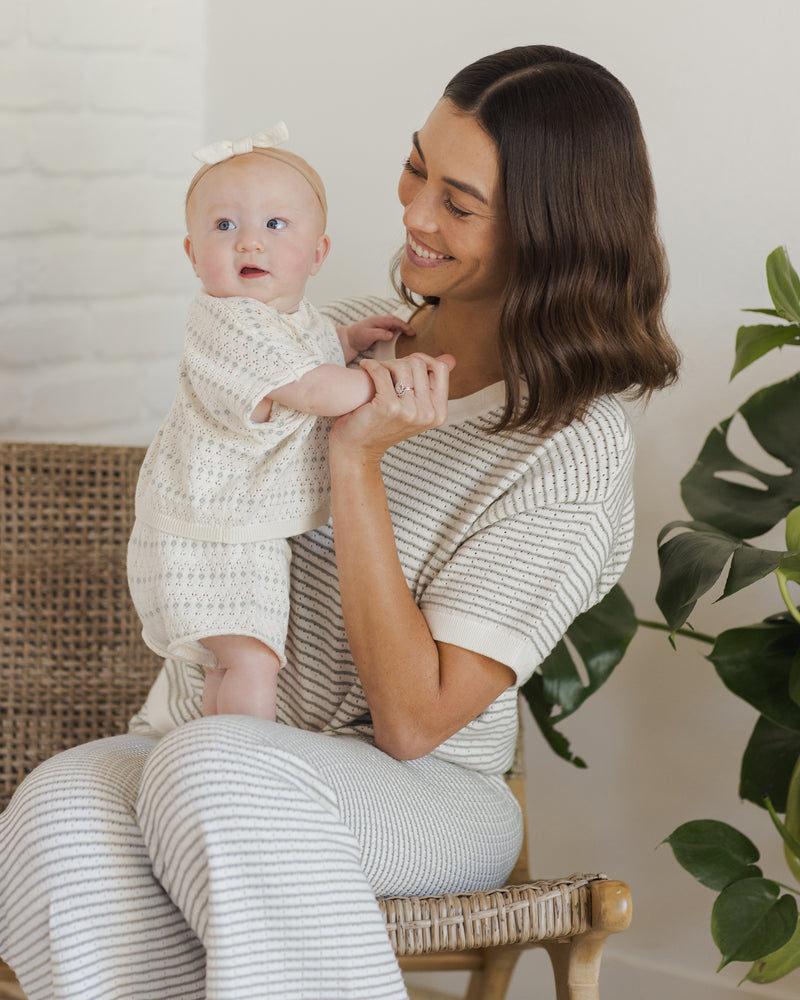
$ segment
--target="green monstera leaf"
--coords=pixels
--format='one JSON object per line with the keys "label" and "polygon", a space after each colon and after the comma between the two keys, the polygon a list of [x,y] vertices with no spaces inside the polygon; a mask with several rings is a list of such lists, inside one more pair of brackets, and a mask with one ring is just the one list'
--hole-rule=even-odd
{"label": "green monstera leaf", "polygon": [[764,716],[759,716],[747,745],[741,762],[739,792],[740,797],[760,807],[765,808],[767,796],[773,802],[776,809],[785,810],[792,773],[800,752],[800,732],[777,725]]}
{"label": "green monstera leaf", "polygon": [[569,741],[554,727],[572,713],[605,682],[622,658],[637,629],[637,622],[632,604],[618,584],[595,606],[577,617],[563,638],[543,662],[540,669],[521,689],[536,722],[554,752],[579,767],[586,767],[585,762],[571,752]]}
{"label": "green monstera leaf", "polygon": [[790,263],[788,253],[784,247],[779,247],[768,256],[766,266],[768,288],[777,313],[783,318],[789,321],[800,322],[800,279]]}
{"label": "green monstera leaf", "polygon": [[678,863],[698,881],[707,887],[719,892],[735,881],[745,878],[762,877],[762,871],[756,864],[760,857],[759,851],[749,838],[727,823],[711,819],[690,821],[681,825],[663,842],[669,844]]}
{"label": "green monstera leaf", "polygon": [[[756,392],[737,411],[746,422],[753,436],[765,452],[785,465],[786,473],[771,474],[736,456],[729,443],[732,416],[709,433],[697,461],[681,483],[683,503],[694,519],[705,522],[742,539],[755,537],[768,531],[800,503],[800,373]],[[789,325],[767,324],[741,328],[737,334],[736,355],[731,377],[771,350],[789,345],[800,345],[800,279],[791,264],[785,248],[779,247],[768,256],[766,268],[768,286],[775,309],[753,310],[787,321]]]}
{"label": "green monstera leaf", "polygon": [[789,612],[796,622],[800,625],[800,609],[795,598],[790,592],[789,583],[800,584],[800,505],[787,515],[785,527],[785,534],[787,549],[794,550],[783,559],[776,573],[780,591]]}
{"label": "green monstera leaf", "polygon": [[752,309],[744,311],[759,313],[787,320],[790,325],[765,324],[741,327],[737,333],[735,358],[731,378],[771,350],[789,345],[800,346],[800,279],[791,264],[786,249],[780,246],[767,257],[766,267],[768,287],[775,309]]}
{"label": "green monstera leaf", "polygon": [[727,567],[723,592],[720,599],[729,596],[761,579],[778,568],[785,561],[786,553],[781,551],[761,549],[711,525],[700,521],[672,521],[662,529],[658,537],[658,555],[660,567],[660,581],[655,600],[673,632],[684,625],[700,597],[704,596],[718,581]]}
{"label": "green monstera leaf", "polygon": [[760,878],[746,878],[735,882],[723,889],[713,906],[711,921],[712,936],[721,953],[720,969],[732,961],[755,961],[779,949],[790,940],[795,930],[798,918],[797,903],[793,896],[780,894],[780,885],[772,880]]}
{"label": "green monstera leaf", "polygon": [[800,501],[800,373],[767,387],[750,397],[738,411],[765,452],[786,466],[786,473],[769,473],[735,455],[729,443],[732,416],[711,431],[694,465],[682,480],[681,491],[684,505],[694,519],[714,526],[724,532],[742,539],[760,536],[780,522]]}
{"label": "green monstera leaf", "polygon": [[800,732],[800,707],[790,699],[789,691],[793,662],[800,649],[800,625],[781,616],[754,625],[733,628],[720,633],[708,658],[713,663],[720,678],[729,690],[747,702],[778,726]]}
{"label": "green monstera leaf", "polygon": [[800,346],[800,324],[796,323],[784,326],[772,324],[763,324],[740,327],[737,333],[735,359],[731,374],[731,378],[773,349],[779,348],[789,345]]}

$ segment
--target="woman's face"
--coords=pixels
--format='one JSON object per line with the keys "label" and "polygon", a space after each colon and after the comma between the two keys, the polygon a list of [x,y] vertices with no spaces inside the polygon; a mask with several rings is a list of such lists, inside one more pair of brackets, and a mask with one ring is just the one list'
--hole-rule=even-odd
{"label": "woman's face", "polygon": [[408,234],[400,268],[401,281],[417,294],[483,305],[499,303],[507,279],[509,252],[509,228],[500,185],[497,151],[494,143],[473,117],[459,111],[449,100],[441,99],[413,140],[413,146],[398,187],[399,198],[405,209],[403,219]]}

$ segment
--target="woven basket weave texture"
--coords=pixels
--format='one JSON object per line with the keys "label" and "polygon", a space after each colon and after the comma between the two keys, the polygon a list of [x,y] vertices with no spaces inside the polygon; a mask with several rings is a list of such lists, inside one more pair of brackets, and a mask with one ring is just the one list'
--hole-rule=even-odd
{"label": "woven basket weave texture", "polygon": [[143,702],[160,663],[143,643],[126,582],[126,549],[133,518],[133,497],[144,449],[77,445],[3,444],[2,448],[3,501],[0,510],[0,576],[2,580],[2,607],[0,611],[0,713],[3,722],[0,743],[0,808],[4,807],[17,784],[39,762],[68,747],[104,736],[125,732],[131,716]]}
{"label": "woven basket weave texture", "polygon": [[590,882],[606,876],[581,874],[558,880],[536,881],[517,886],[507,886],[496,890],[455,895],[396,897],[378,899],[394,949],[400,957],[555,939],[585,932],[590,926]]}

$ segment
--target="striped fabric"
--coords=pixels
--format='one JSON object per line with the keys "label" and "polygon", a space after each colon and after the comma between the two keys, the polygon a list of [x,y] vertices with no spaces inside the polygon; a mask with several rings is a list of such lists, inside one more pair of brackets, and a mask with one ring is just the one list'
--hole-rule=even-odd
{"label": "striped fabric", "polygon": [[135,736],[115,737],[70,750],[41,765],[22,784],[0,819],[0,954],[13,966],[30,1000],[390,1000],[408,998],[375,897],[379,894],[426,893],[496,886],[503,881],[519,852],[521,827],[518,806],[501,778],[483,775],[431,758],[399,763],[361,740],[313,733],[245,717],[217,716],[183,725],[157,743]]}
{"label": "striped fabric", "polygon": [[[347,645],[341,616],[332,532],[329,526],[293,539],[290,631],[279,690],[278,724],[236,717],[198,719],[201,672],[168,660],[130,734],[70,750],[39,767],[23,784],[0,820],[0,954],[16,969],[31,1000],[264,1000],[401,1000],[406,994],[375,899],[376,894],[407,894],[489,888],[501,884],[517,857],[522,828],[518,808],[500,775],[511,761],[516,732],[516,689],[510,689],[470,724],[421,761],[396,762],[372,746],[369,712]],[[435,637],[508,662],[522,684],[577,615],[611,588],[628,558],[632,535],[632,436],[621,407],[612,399],[599,400],[585,419],[542,441],[523,431],[491,436],[486,430],[502,408],[502,388],[497,386],[450,404],[448,424],[392,448],[383,465],[402,569]],[[329,312],[338,324],[392,307],[379,299],[340,303]]]}

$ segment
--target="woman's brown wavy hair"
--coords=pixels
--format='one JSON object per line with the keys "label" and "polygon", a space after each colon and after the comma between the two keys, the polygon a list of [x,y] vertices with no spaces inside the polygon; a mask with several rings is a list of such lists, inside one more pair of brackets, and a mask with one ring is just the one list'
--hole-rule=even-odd
{"label": "woman's brown wavy hair", "polygon": [[[662,313],[668,283],[666,257],[657,231],[655,196],[646,148],[636,107],[626,88],[601,65],[557,47],[525,45],[485,57],[464,68],[448,83],[443,96],[465,113],[473,116],[496,144],[512,239],[511,264],[500,323],[500,347],[507,392],[506,408],[496,430],[528,426],[546,434],[582,415],[596,397],[613,392],[645,397],[676,379],[680,356],[666,330]],[[414,299],[400,286],[407,302]]]}

